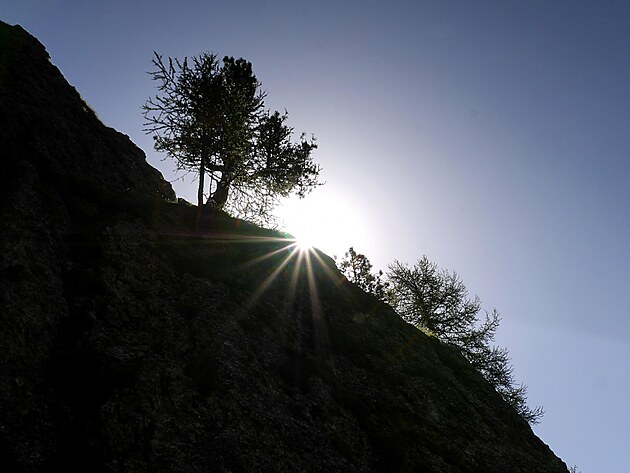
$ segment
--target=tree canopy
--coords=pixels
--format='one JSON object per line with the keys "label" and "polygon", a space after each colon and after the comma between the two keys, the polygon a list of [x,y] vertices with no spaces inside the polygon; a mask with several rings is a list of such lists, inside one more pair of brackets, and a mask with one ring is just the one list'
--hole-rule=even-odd
{"label": "tree canopy", "polygon": [[456,273],[442,270],[424,255],[412,268],[397,261],[389,266],[388,279],[390,286],[388,294],[390,303],[400,316],[408,322],[448,343],[455,345],[470,362],[511,406],[529,423],[538,423],[544,412],[541,407],[529,408],[526,402],[527,386],[516,384],[507,349],[492,345],[500,320],[499,315],[495,308],[490,314],[486,313],[483,321],[480,320],[481,303],[479,297],[469,298],[467,289]]}
{"label": "tree canopy", "polygon": [[370,293],[384,301],[387,297],[388,283],[382,280],[383,273],[381,270],[376,273],[371,272],[373,267],[368,258],[364,255],[356,252],[353,247],[350,247],[339,264],[340,271],[345,275],[347,279],[355,284],[366,292]]}
{"label": "tree canopy", "polygon": [[266,95],[255,75],[251,63],[242,58],[224,57],[221,65],[214,53],[206,53],[182,60],[163,57],[156,52],[152,61],[154,69],[150,74],[157,83],[158,93],[144,104],[145,132],[153,135],[155,149],[176,160],[178,169],[195,172],[198,176],[197,204],[201,210],[206,192],[206,175],[209,179],[207,204],[215,208],[228,210],[237,216],[260,222],[268,221],[279,198],[295,193],[301,197],[317,186],[320,169],[313,161],[311,154],[317,147],[314,137],[309,138],[303,133],[293,142],[293,129],[286,124],[288,113],[266,111],[264,101]]}
{"label": "tree canopy", "polygon": [[340,271],[352,282],[365,291],[388,303],[403,319],[428,334],[457,347],[462,354],[512,407],[530,424],[538,423],[545,412],[541,407],[531,408],[527,405],[527,386],[515,382],[508,350],[493,344],[496,331],[500,322],[500,317],[496,309],[487,314],[480,321],[481,302],[478,297],[470,298],[467,289],[457,273],[443,270],[424,256],[412,267],[397,261],[390,265],[384,280],[382,271],[374,273],[369,258],[350,247],[339,264]]}

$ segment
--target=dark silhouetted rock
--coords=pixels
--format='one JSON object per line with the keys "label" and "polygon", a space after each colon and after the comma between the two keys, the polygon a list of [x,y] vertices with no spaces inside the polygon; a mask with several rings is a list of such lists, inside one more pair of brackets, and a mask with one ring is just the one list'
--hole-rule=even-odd
{"label": "dark silhouetted rock", "polygon": [[392,310],[344,280],[329,257],[318,253],[300,259],[278,234],[217,213],[198,220],[195,207],[176,202],[171,188],[126,136],[104,126],[49,60],[43,46],[21,28],[0,24],[0,364],[0,472],[84,471],[89,472],[467,472],[506,473],[567,472],[567,468],[456,351],[408,326]]}

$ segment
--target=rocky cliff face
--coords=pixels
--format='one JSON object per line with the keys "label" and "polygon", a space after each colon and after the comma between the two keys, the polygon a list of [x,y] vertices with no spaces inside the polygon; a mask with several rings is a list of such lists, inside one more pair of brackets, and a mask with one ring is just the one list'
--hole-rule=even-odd
{"label": "rocky cliff face", "polygon": [[566,472],[567,468],[455,350],[411,328],[387,307],[345,281],[325,254],[297,254],[279,235],[221,215],[207,215],[198,226],[194,207],[174,202],[174,192],[126,136],[104,126],[49,61],[43,46],[21,28],[0,24],[0,463],[4,472],[74,471],[263,472]]}

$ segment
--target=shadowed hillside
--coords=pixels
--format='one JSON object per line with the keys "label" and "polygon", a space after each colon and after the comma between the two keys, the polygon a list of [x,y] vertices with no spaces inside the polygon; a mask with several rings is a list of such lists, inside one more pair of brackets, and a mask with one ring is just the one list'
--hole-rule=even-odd
{"label": "shadowed hillside", "polygon": [[328,256],[318,253],[300,253],[281,235],[215,212],[196,225],[196,207],[176,202],[172,189],[126,136],[104,126],[49,60],[44,47],[19,27],[0,24],[0,181],[0,470],[7,472],[79,471],[250,472],[567,472],[567,468],[502,399],[456,351],[406,324],[391,309],[346,281]]}

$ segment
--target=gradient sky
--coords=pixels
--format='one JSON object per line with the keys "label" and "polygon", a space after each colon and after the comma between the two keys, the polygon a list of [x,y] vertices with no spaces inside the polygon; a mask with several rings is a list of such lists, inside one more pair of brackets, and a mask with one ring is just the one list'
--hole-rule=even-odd
{"label": "gradient sky", "polygon": [[[424,254],[444,268],[457,271],[472,294],[479,295],[488,311],[496,306],[503,318],[497,341],[510,350],[517,378],[529,386],[530,405],[544,405],[547,414],[533,430],[569,465],[577,464],[583,473],[626,473],[630,464],[630,275],[630,3],[626,1],[321,1],[120,1],[0,0],[0,20],[23,26],[45,44],[54,62],[106,124],[128,134],[170,181],[174,163],[161,160],[142,131],[141,105],[156,91],[148,74],[153,50],[178,58],[208,51],[249,59],[268,93],[267,106],[289,111],[291,126],[317,135],[319,147],[315,156],[327,183],[302,202],[289,202],[280,213],[290,232],[311,232],[317,247],[339,257],[351,244],[382,270],[394,259],[412,263]],[[195,185],[190,178],[172,183],[179,195],[195,202]]]}

